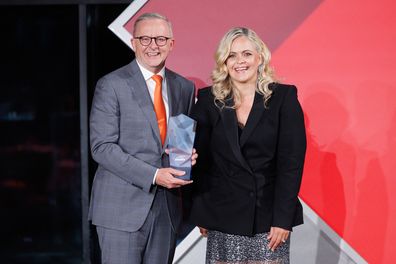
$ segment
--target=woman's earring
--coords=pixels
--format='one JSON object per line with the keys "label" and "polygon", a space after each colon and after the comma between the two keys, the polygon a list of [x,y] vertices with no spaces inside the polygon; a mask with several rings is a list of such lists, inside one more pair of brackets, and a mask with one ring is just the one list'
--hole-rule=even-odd
{"label": "woman's earring", "polygon": [[264,68],[264,64],[263,63],[258,66],[258,71],[260,74],[263,73]]}

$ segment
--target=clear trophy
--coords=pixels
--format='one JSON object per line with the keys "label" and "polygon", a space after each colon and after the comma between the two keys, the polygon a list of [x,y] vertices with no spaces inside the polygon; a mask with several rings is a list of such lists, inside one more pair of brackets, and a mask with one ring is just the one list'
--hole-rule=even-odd
{"label": "clear trophy", "polygon": [[184,175],[178,178],[185,180],[191,180],[191,158],[195,135],[196,121],[183,114],[179,115],[170,117],[168,123],[168,138],[169,158],[171,167],[179,170],[185,171]]}

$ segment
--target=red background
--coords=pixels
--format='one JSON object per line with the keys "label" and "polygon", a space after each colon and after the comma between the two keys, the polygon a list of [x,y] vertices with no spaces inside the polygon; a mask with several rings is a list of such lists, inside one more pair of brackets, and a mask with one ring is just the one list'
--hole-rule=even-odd
{"label": "red background", "polygon": [[[328,224],[364,258],[370,263],[396,263],[396,166],[396,17],[396,2],[388,0],[352,0],[348,1],[334,0],[315,1],[223,0],[180,1],[176,0],[151,0],[138,12],[157,12],[167,15],[173,24],[176,46],[167,62],[168,67],[194,80],[199,88],[210,83],[209,76],[214,64],[213,55],[220,39],[228,29],[234,26],[246,26],[256,31],[273,51],[273,64],[278,75],[283,78],[283,82],[298,85],[300,101],[304,109],[308,134],[308,152],[300,197]],[[133,20],[124,25],[129,31],[132,26]]]}

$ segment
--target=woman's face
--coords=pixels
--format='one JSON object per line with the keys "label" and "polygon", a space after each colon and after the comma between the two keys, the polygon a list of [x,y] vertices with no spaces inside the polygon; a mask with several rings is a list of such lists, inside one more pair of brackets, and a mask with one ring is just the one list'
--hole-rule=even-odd
{"label": "woman's face", "polygon": [[242,84],[248,84],[250,83],[255,85],[258,77],[258,68],[262,61],[259,54],[256,49],[255,45],[246,37],[242,36],[237,38],[233,41],[231,46],[230,53],[226,61],[226,66],[228,70],[229,75],[231,79],[235,85]]}

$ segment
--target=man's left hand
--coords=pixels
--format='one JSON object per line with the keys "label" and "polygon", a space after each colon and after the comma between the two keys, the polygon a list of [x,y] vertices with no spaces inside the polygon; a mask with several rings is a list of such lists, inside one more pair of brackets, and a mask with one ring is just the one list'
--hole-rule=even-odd
{"label": "man's left hand", "polygon": [[196,149],[194,147],[193,149],[191,159],[191,164],[194,165],[196,164],[196,161],[198,157],[198,153],[196,153]]}
{"label": "man's left hand", "polygon": [[[194,148],[193,147],[191,158],[191,164],[192,166],[196,164],[196,161],[198,157],[198,153],[196,153],[196,149]],[[169,155],[169,149],[165,149],[165,153]]]}

